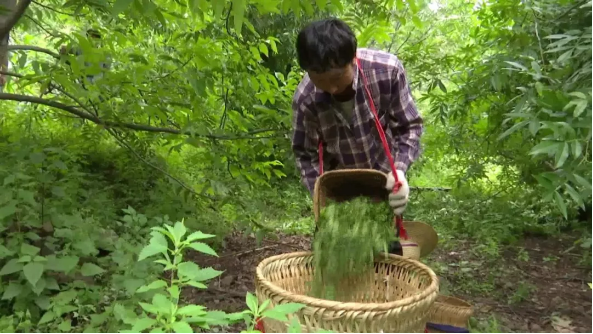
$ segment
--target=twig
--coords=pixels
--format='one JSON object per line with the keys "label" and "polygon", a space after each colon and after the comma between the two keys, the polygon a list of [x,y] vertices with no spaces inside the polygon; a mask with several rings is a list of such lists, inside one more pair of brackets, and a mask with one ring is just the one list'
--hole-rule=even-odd
{"label": "twig", "polygon": [[34,51],[48,54],[57,59],[59,59],[60,55],[48,49],[43,48],[35,46],[25,45],[11,45],[7,46],[7,51],[17,50]]}
{"label": "twig", "polygon": [[261,247],[250,249],[245,251],[237,252],[229,254],[224,255],[218,258],[224,258],[232,256],[233,257],[238,257],[251,253],[267,249],[275,248],[278,246],[276,245],[269,245]]}
{"label": "twig", "polygon": [[538,21],[535,12],[533,8],[531,8],[532,14],[533,12],[534,22],[534,26],[536,37],[538,41],[540,54],[542,62],[542,66],[543,65],[545,64],[545,60],[542,45],[541,40],[539,35],[538,26]]}
{"label": "twig", "polygon": [[23,16],[30,20],[34,23],[42,30],[49,35],[55,38],[59,38],[59,36],[49,31],[38,21],[32,17],[26,14]]}
{"label": "twig", "polygon": [[[416,27],[413,27],[410,31],[405,39],[398,47],[394,53],[397,54],[401,48],[409,39],[414,31]],[[390,51],[392,46],[393,45],[390,45],[389,50]]]}
{"label": "twig", "polygon": [[72,16],[76,17],[79,16],[79,15],[72,13],[63,12],[40,3],[40,2],[33,0],[32,3],[34,3],[36,5],[52,11],[60,14]]}

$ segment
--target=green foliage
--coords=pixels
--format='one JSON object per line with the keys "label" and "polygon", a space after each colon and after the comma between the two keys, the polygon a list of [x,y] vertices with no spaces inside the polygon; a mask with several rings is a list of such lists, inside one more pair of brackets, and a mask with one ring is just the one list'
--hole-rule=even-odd
{"label": "green foliage", "polygon": [[[350,301],[356,295],[370,291],[363,283],[367,280],[366,274],[373,273],[374,259],[379,252],[388,254],[388,246],[390,242],[396,240],[393,224],[393,213],[387,202],[377,202],[365,197],[359,197],[348,201],[339,203],[330,203],[323,208],[319,222],[319,229],[315,234],[313,246],[314,254],[313,264],[314,268],[314,277],[311,288],[311,294],[319,298],[343,301]],[[352,284],[346,290],[343,284],[353,280],[360,283],[358,287],[363,291],[356,290]]]}

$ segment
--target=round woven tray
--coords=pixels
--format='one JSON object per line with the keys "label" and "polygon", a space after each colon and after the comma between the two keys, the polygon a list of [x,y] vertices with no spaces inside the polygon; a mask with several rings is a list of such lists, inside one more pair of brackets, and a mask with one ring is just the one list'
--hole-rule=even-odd
{"label": "round woven tray", "polygon": [[[315,298],[307,296],[309,290],[308,283],[313,280],[313,252],[297,252],[270,257],[262,261],[256,269],[256,293],[260,302],[270,299],[270,306],[287,303],[301,303],[307,306],[294,314],[300,323],[303,332],[319,332],[319,330],[327,330],[344,333],[369,332],[419,332],[424,332],[433,304],[439,293],[437,277],[431,269],[417,261],[390,254],[387,258],[376,259],[374,272],[369,273],[372,278],[365,293],[357,295],[357,299],[349,302],[339,302]],[[286,333],[288,324],[276,320],[263,318],[265,332]],[[356,282],[349,281],[353,288]]]}
{"label": "round woven tray", "polygon": [[[473,313],[473,309],[470,304],[463,300],[450,296],[439,295],[433,305],[428,322],[435,324],[453,326],[467,329],[470,317]],[[430,330],[430,332],[439,332],[435,330]]]}

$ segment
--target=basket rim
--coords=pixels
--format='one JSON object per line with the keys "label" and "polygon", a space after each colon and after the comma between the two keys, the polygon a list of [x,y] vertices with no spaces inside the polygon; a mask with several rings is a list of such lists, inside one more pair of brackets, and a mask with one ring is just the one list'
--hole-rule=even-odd
{"label": "basket rim", "polygon": [[[256,273],[257,283],[264,285],[266,288],[291,302],[296,302],[311,306],[335,310],[350,311],[388,311],[395,308],[407,306],[424,299],[431,294],[438,293],[439,287],[438,278],[434,272],[427,266],[419,261],[392,254],[388,254],[388,261],[392,260],[411,263],[427,273],[432,281],[429,286],[419,294],[394,301],[382,303],[371,303],[341,302],[328,300],[302,295],[294,294],[273,284],[262,275],[263,267],[274,261],[283,260],[291,258],[304,257],[313,255],[313,252],[306,251],[281,254],[269,257],[261,261],[256,268]],[[385,262],[385,260],[381,259],[375,262]]]}

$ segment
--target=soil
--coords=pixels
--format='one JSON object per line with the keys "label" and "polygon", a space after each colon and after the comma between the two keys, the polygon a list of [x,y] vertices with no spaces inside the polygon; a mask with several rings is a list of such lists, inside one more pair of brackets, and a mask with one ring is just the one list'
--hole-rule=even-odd
{"label": "soil", "polygon": [[[488,256],[472,243],[465,241],[456,241],[454,247],[447,245],[439,248],[424,261],[435,270],[440,280],[441,293],[454,295],[471,303],[474,308],[471,331],[498,332],[592,332],[592,307],[591,290],[587,283],[591,282],[591,266],[578,264],[581,256],[578,249],[567,252],[578,236],[570,236],[562,239],[528,237],[518,246],[508,246],[501,251],[499,256]],[[225,273],[211,282],[207,290],[185,289],[183,297],[184,301],[206,306],[210,309],[231,312],[246,310],[245,297],[247,292],[254,292],[254,272],[259,262],[268,257],[279,254],[306,250],[310,249],[311,239],[307,236],[292,236],[279,234],[273,239],[265,239],[257,245],[256,238],[233,232],[225,240],[224,248],[218,251],[218,258],[192,252],[188,257],[203,267],[212,267]],[[238,325],[227,329],[230,333],[242,331],[244,327]]]}

